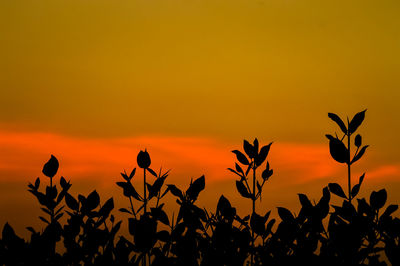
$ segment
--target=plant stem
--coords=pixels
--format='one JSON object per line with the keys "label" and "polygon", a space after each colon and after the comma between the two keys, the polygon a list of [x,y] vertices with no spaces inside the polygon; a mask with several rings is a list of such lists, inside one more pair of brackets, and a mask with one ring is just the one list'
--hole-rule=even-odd
{"label": "plant stem", "polygon": [[[254,161],[253,170],[253,182],[252,201],[252,215],[254,215],[255,211],[255,192],[256,174],[255,162]],[[255,243],[254,236],[254,232],[252,229],[252,244],[251,261],[251,265],[253,266],[254,264],[254,241]]]}
{"label": "plant stem", "polygon": [[350,204],[351,202],[351,177],[350,156],[350,134],[348,134],[348,160],[349,160],[347,164],[348,166],[348,191],[349,195],[348,197]]}
{"label": "plant stem", "polygon": [[144,169],[144,213],[148,212],[147,211],[147,203],[146,188],[146,169]]}

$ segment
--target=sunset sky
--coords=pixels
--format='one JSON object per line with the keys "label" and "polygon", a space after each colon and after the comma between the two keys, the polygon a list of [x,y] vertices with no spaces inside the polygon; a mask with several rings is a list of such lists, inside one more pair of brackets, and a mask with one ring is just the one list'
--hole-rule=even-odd
{"label": "sunset sky", "polygon": [[361,162],[354,165],[354,183],[363,172],[367,173],[361,195],[385,187],[392,203],[400,203],[400,48],[400,1],[385,1],[203,0],[23,1],[0,1],[0,227],[8,220],[21,234],[31,221],[38,221],[39,205],[27,191],[27,184],[38,176],[47,181],[41,173],[42,165],[54,154],[60,161],[60,173],[72,182],[71,194],[87,194],[95,188],[102,193],[102,200],[114,195],[117,209],[126,205],[115,182],[120,180],[119,172],[136,167],[136,154],[146,148],[151,154],[154,169],[171,169],[169,181],[185,189],[192,179],[206,174],[206,189],[199,198],[199,204],[214,209],[219,195],[224,194],[243,212],[250,204],[240,201],[235,186],[236,177],[225,169],[234,166],[235,158],[231,150],[242,149],[243,139],[252,141],[256,136],[264,146],[273,140],[269,160],[275,172],[266,186],[259,209],[262,213],[279,206],[298,208],[297,193],[306,193],[317,200],[323,187],[329,182],[337,182],[346,187],[345,167],[333,161],[329,154],[328,141],[323,135],[340,131],[327,115],[330,111],[345,117],[367,108],[366,119],[360,130],[364,142],[370,146]]}

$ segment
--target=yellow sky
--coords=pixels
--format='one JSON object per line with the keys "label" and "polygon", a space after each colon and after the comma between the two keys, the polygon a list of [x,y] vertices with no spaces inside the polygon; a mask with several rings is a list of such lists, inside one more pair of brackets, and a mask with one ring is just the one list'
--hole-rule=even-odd
{"label": "yellow sky", "polygon": [[[94,139],[110,144],[116,139],[141,138],[189,138],[209,140],[217,146],[220,153],[224,148],[240,147],[244,138],[251,140],[257,136],[264,142],[274,141],[275,146],[318,145],[328,148],[324,134],[338,130],[327,116],[327,112],[336,112],[343,117],[368,108],[365,124],[360,129],[366,143],[370,144],[367,170],[377,171],[382,167],[397,167],[400,163],[399,119],[400,79],[400,1],[384,1],[207,0],[45,1],[5,1],[0,1],[0,122],[1,134],[50,134],[67,138],[76,144]],[[18,154],[10,151],[21,146],[18,142],[11,148],[4,141],[0,149],[1,158],[7,158],[7,165],[17,165]],[[35,165],[31,167],[32,179],[48,155],[39,150]],[[0,180],[4,184],[18,174],[6,167]],[[281,164],[283,174],[298,173]],[[391,171],[391,182],[396,182]]]}

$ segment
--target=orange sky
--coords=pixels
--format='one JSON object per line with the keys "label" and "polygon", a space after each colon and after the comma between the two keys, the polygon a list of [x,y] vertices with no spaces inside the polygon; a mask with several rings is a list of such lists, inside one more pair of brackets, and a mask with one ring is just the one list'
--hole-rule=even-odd
{"label": "orange sky", "polygon": [[122,170],[134,168],[137,151],[145,148],[149,150],[156,168],[172,169],[170,179],[183,187],[192,179],[205,173],[207,180],[206,192],[200,202],[213,207],[221,192],[241,207],[234,185],[235,178],[225,168],[233,166],[234,157],[230,150],[241,149],[243,139],[253,140],[257,136],[264,145],[274,140],[269,159],[275,172],[265,193],[262,207],[266,209],[280,205],[297,206],[296,192],[308,193],[318,197],[323,186],[333,181],[344,184],[345,170],[329,157],[327,141],[324,135],[339,130],[327,117],[327,112],[335,112],[344,117],[367,108],[366,119],[360,130],[366,144],[370,145],[362,161],[354,166],[355,177],[365,171],[365,193],[379,187],[387,187],[392,200],[399,203],[400,128],[398,100],[400,96],[400,33],[399,0],[378,1],[364,0],[349,1],[213,0],[133,0],[97,1],[45,0],[31,1],[0,1],[0,211],[4,214],[0,220],[0,226],[8,219],[22,231],[26,224],[20,213],[21,208],[33,217],[37,217],[36,206],[26,189],[26,184],[39,175],[43,164],[52,153],[60,159],[60,173],[72,180],[74,193],[88,193],[95,187],[107,195],[117,196],[120,191],[114,184]]}

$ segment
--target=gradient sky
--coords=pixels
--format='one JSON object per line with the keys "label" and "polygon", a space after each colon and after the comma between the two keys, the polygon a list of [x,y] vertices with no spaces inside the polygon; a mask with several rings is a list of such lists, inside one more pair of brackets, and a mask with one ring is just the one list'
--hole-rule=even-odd
{"label": "gradient sky", "polygon": [[[233,149],[241,149],[243,140],[258,137],[264,145],[274,140],[269,158],[276,173],[266,188],[260,212],[278,206],[298,207],[296,193],[307,193],[318,198],[323,186],[330,182],[345,184],[345,170],[330,158],[325,134],[339,131],[326,115],[334,111],[343,117],[368,108],[365,122],[360,129],[366,143],[371,145],[361,163],[355,165],[354,173],[367,172],[363,196],[380,186],[389,189],[389,201],[400,202],[400,143],[398,136],[400,129],[400,73],[400,1],[386,1],[205,0],[47,1],[4,1],[0,2],[0,210],[2,214],[0,226],[8,219],[22,231],[29,216],[36,217],[38,207],[26,190],[26,184],[41,175],[41,167],[53,153],[60,159],[60,173],[72,181],[72,193],[88,193],[95,188],[117,198],[120,190],[114,185],[121,170],[135,168],[137,151],[147,148],[152,156],[155,168],[172,169],[170,179],[185,188],[191,179],[206,174],[206,190],[200,200],[203,205],[215,207],[218,196],[222,193],[241,207],[234,185],[235,178],[225,169],[234,165]],[[27,218],[21,219],[21,209],[25,209]],[[123,207],[123,199],[119,199],[116,207]]]}

